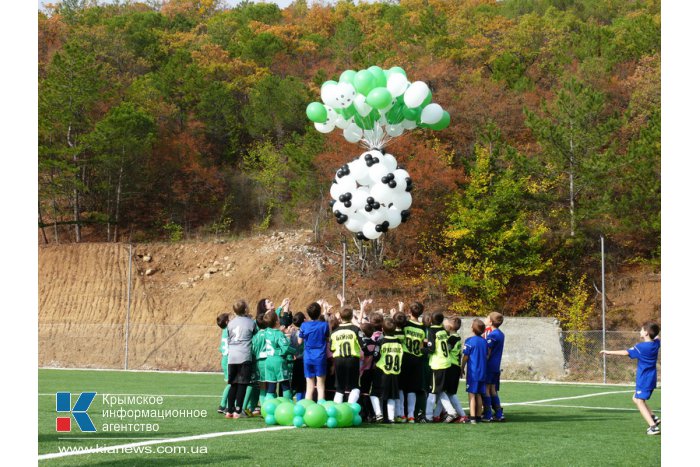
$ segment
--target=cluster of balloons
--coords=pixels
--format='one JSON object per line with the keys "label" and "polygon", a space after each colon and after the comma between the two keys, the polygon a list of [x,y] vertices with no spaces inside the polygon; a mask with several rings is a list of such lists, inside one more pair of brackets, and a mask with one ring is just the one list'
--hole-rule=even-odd
{"label": "cluster of balloons", "polygon": [[321,400],[317,403],[311,400],[305,399],[295,403],[285,398],[280,397],[266,400],[261,407],[261,412],[267,425],[274,425],[293,426],[300,428],[304,426],[315,428],[327,427],[331,428],[357,426],[363,422],[359,414],[361,409],[360,405],[356,403],[342,403],[338,404],[332,401],[325,401]]}
{"label": "cluster of balloons", "polygon": [[342,73],[337,81],[330,80],[323,83],[321,90],[321,102],[311,102],[306,109],[307,116],[321,133],[328,133],[337,128],[341,129],[346,140],[352,143],[363,142],[368,148],[375,147],[382,148],[391,138],[400,136],[403,132],[417,127],[441,130],[450,124],[450,115],[438,103],[432,103],[432,94],[426,83],[422,81],[409,82],[405,71],[400,67],[393,67],[387,70],[375,65],[361,71],[347,70]]}
{"label": "cluster of balloons", "polygon": [[343,225],[361,240],[375,240],[390,229],[394,229],[409,218],[412,201],[411,191],[414,186],[407,170],[399,167],[396,159],[393,155],[374,149],[364,153],[338,170],[330,191],[332,197],[331,208],[338,223]]}

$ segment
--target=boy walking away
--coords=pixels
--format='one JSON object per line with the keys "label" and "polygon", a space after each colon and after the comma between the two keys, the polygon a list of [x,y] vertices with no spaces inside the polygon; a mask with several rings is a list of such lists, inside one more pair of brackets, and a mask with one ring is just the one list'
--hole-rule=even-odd
{"label": "boy walking away", "polygon": [[226,412],[227,403],[229,391],[231,386],[228,383],[228,335],[227,326],[230,318],[229,313],[223,313],[218,315],[216,320],[218,325],[222,330],[221,339],[219,349],[222,355],[221,365],[224,377],[224,380],[227,384],[223,391],[219,407],[218,408],[218,413],[223,414]]}
{"label": "boy walking away", "polygon": [[445,391],[448,370],[450,366],[448,342],[449,336],[443,326],[444,316],[442,312],[436,311],[431,316],[431,325],[428,329],[428,342],[429,364],[432,371],[432,383],[430,393],[426,405],[426,418],[435,422],[441,421],[438,419],[439,413],[433,419],[434,403],[439,400],[443,408],[447,411],[447,415],[443,422],[450,423],[454,421],[458,418],[457,413]]}
{"label": "boy walking away", "polygon": [[[492,312],[486,318],[485,323],[487,330],[485,334],[488,350],[486,368],[486,390],[483,400],[484,413],[483,414],[483,421],[488,422],[492,420],[500,422],[505,421],[503,411],[498,393],[500,386],[501,361],[502,359],[505,337],[500,327],[504,319],[502,314],[497,312]],[[488,332],[488,328],[492,329]],[[494,415],[492,415],[492,407]]]}
{"label": "boy walking away", "polygon": [[650,398],[653,391],[656,387],[657,377],[657,364],[660,341],[658,337],[660,326],[654,322],[647,322],[642,327],[640,331],[641,342],[626,350],[612,351],[601,351],[600,354],[628,356],[632,359],[637,359],[636,387],[633,401],[649,426],[647,430],[648,435],[660,435],[660,420],[650,409],[646,401]]}
{"label": "boy walking away", "polygon": [[386,423],[395,423],[395,414],[396,406],[399,402],[399,378],[403,353],[403,345],[395,335],[396,326],[393,318],[385,318],[383,324],[383,336],[379,340],[375,349],[374,353],[378,358],[376,365],[375,379],[372,385],[372,394],[370,398],[376,415],[376,422],[380,423],[385,420],[382,410],[382,402],[386,402],[387,410]]}
{"label": "boy walking away", "polygon": [[353,310],[347,307],[342,309],[340,313],[341,323],[330,335],[330,347],[332,354],[335,373],[336,390],[334,399],[335,403],[342,403],[346,393],[348,394],[347,401],[352,404],[360,399],[360,359],[365,351],[362,331],[356,325],[352,324]]}
{"label": "boy walking away", "polygon": [[228,405],[226,418],[242,418],[242,407],[247,387],[251,383],[252,367],[252,359],[251,342],[256,330],[254,321],[246,315],[248,311],[248,304],[243,300],[238,300],[233,306],[235,318],[227,324],[228,338],[228,381],[231,386],[228,396]]}
{"label": "boy walking away", "polygon": [[486,389],[485,378],[486,374],[487,348],[487,342],[482,336],[485,329],[485,325],[483,321],[477,318],[472,321],[472,328],[473,336],[466,339],[463,348],[464,361],[463,365],[467,366],[466,376],[467,390],[469,397],[469,404],[470,412],[469,421],[472,425],[477,423],[477,418],[481,415],[482,397]]}
{"label": "boy walking away", "polygon": [[318,399],[323,399],[325,394],[326,364],[326,348],[329,335],[329,327],[327,322],[320,320],[321,314],[321,307],[317,302],[313,302],[307,308],[307,314],[311,320],[302,323],[298,336],[298,344],[304,344],[304,372],[306,380],[306,399],[313,400],[314,394],[314,390],[317,389]]}

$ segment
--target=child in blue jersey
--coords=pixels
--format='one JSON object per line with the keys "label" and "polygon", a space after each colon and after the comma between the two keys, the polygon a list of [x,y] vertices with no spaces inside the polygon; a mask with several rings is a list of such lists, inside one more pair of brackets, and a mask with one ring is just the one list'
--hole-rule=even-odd
{"label": "child in blue jersey", "polygon": [[221,414],[226,414],[228,394],[231,386],[228,382],[228,334],[227,327],[230,317],[229,313],[223,313],[218,315],[216,321],[218,326],[222,329],[221,342],[219,348],[219,350],[222,355],[221,365],[224,377],[224,381],[227,382],[221,398],[220,404],[217,411]]}
{"label": "child in blue jersey", "polygon": [[481,415],[482,397],[486,390],[486,386],[485,382],[487,357],[488,350],[486,341],[482,336],[485,329],[485,325],[483,321],[477,318],[472,321],[472,328],[473,336],[466,339],[464,343],[462,352],[464,356],[463,367],[466,363],[466,381],[467,391],[469,395],[469,404],[470,410],[469,423],[473,424],[477,423],[477,418]]}
{"label": "child in blue jersey", "polygon": [[651,411],[646,402],[650,397],[657,384],[657,362],[660,343],[658,336],[660,329],[659,324],[652,322],[647,322],[642,327],[640,331],[641,342],[626,350],[612,351],[601,351],[600,354],[628,356],[633,359],[637,359],[636,386],[633,401],[649,426],[647,430],[648,435],[660,435],[660,419]]}
{"label": "child in blue jersey", "polygon": [[321,320],[321,307],[317,302],[313,302],[307,308],[306,312],[310,319],[301,325],[298,336],[298,344],[304,344],[304,372],[306,380],[306,399],[313,400],[314,391],[316,388],[319,399],[323,399],[325,394],[326,363],[326,353],[327,343],[330,333],[328,323]]}
{"label": "child in blue jersey", "polygon": [[500,327],[504,319],[502,314],[497,312],[491,312],[485,320],[485,325],[492,330],[485,335],[488,349],[486,368],[486,391],[483,398],[483,421],[487,422],[493,420],[501,422],[505,420],[498,392],[500,388],[500,368],[503,352],[505,337]]}

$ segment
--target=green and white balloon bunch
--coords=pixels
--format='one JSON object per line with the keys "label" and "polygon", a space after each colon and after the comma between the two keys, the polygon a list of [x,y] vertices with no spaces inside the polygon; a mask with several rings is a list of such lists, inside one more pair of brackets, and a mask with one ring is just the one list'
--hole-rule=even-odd
{"label": "green and white balloon bunch", "polygon": [[345,70],[336,81],[326,81],[321,88],[321,102],[310,103],[305,111],[319,133],[329,133],[338,127],[348,142],[361,144],[369,150],[339,169],[330,191],[333,199],[331,206],[338,223],[343,224],[361,240],[375,240],[390,229],[395,228],[410,217],[412,181],[407,171],[399,166],[395,157],[382,150],[391,140],[414,128],[443,129],[450,124],[450,115],[438,103],[432,103],[432,93],[424,81],[409,82],[403,68],[395,67],[385,70],[376,65],[364,70]]}

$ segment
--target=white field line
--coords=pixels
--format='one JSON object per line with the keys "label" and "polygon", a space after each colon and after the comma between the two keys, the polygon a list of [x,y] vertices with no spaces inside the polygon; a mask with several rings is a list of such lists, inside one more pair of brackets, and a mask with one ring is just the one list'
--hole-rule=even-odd
{"label": "white field line", "polygon": [[247,434],[271,431],[276,431],[290,429],[295,427],[283,426],[265,428],[235,431],[219,432],[175,438],[168,438],[139,442],[88,449],[80,451],[73,451],[59,452],[39,455],[37,460],[42,460],[58,458],[77,455],[93,454],[97,453],[115,451],[142,446],[179,442],[183,442],[227,436],[232,436],[242,434]]}
{"label": "white field line", "polygon": [[[178,394],[143,394],[111,393],[98,393],[102,396],[134,396],[157,397],[172,397],[195,398],[221,398],[221,395],[210,395],[212,394],[204,395]],[[55,396],[55,393],[39,393],[38,396]]]}
{"label": "white field line", "polygon": [[[638,409],[634,408],[623,408],[603,407],[587,406],[569,405],[547,404],[539,404],[536,406],[541,407],[568,408],[585,409],[600,410],[623,411],[629,411],[638,412]],[[654,412],[661,412],[661,409],[655,409]]]}
{"label": "white field line", "polygon": [[565,400],[570,400],[586,398],[614,394],[628,394],[632,391],[627,390],[625,391],[612,391],[573,396],[564,397],[522,402],[510,403],[502,403],[503,406],[530,405]]}
{"label": "white field line", "polygon": [[135,369],[129,370],[109,368],[81,368],[59,367],[39,367],[40,370],[76,371],[97,371],[137,373],[152,373],[175,374],[217,374],[221,375],[222,371],[209,372],[205,371],[190,371],[168,370],[137,370]]}

